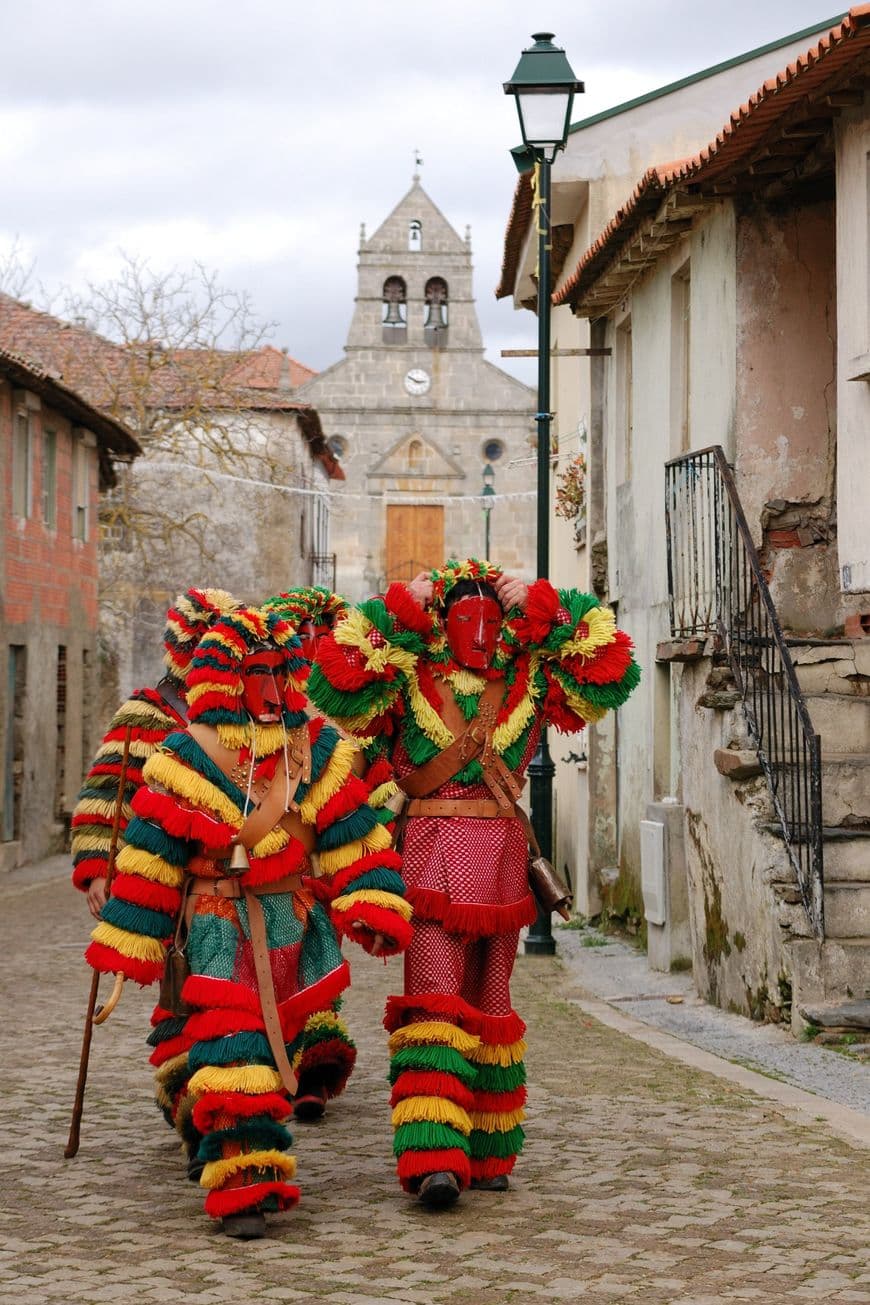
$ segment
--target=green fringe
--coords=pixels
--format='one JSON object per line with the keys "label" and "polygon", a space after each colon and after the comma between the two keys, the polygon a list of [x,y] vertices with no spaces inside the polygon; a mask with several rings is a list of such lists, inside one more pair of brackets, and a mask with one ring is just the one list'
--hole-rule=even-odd
{"label": "green fringe", "polygon": [[318,841],[318,850],[323,851],[347,845],[369,833],[379,822],[373,810],[368,805],[363,805],[326,828],[320,833]]}
{"label": "green fringe", "polygon": [[174,1017],[161,1020],[151,1031],[146,1039],[147,1044],[155,1048],[163,1042],[179,1036],[184,1031],[186,1024],[186,1017]]}
{"label": "green fringe", "polygon": [[125,829],[125,841],[135,847],[158,856],[174,867],[183,867],[187,864],[190,854],[187,840],[175,838],[165,832],[158,826],[137,816],[133,816]]}
{"label": "green fringe", "polygon": [[292,1137],[288,1129],[265,1114],[240,1120],[235,1126],[222,1129],[203,1137],[198,1149],[197,1158],[202,1161],[209,1162],[222,1158],[223,1146],[225,1142],[238,1142],[253,1150],[269,1149],[288,1150],[292,1143]]}
{"label": "green fringe", "polygon": [[512,1091],[526,1083],[526,1071],[523,1061],[508,1066],[494,1065],[477,1065],[477,1075],[474,1085],[476,1090],[484,1092],[503,1092]]}
{"label": "green fringe", "polygon": [[523,1147],[524,1131],[520,1124],[505,1132],[489,1132],[473,1129],[470,1135],[470,1154],[477,1158],[495,1157],[506,1159],[519,1154]]}
{"label": "green fringe", "polygon": [[169,736],[164,745],[163,750],[178,757],[217,788],[231,801],[241,807],[244,801],[243,791],[231,782],[224,773],[211,759],[196,742],[192,736],[186,733],[176,733]]}
{"label": "green fringe", "polygon": [[470,1153],[469,1143],[465,1136],[449,1125],[439,1124],[428,1121],[418,1121],[398,1126],[395,1132],[393,1144],[394,1155],[399,1156],[408,1150],[419,1151],[424,1150],[461,1148],[466,1154]]}
{"label": "green fringe", "polygon": [[123,900],[114,896],[109,898],[101,912],[101,919],[114,926],[132,933],[159,939],[166,939],[173,931],[173,917],[168,914],[152,910]]}
{"label": "green fringe", "polygon": [[274,1064],[266,1035],[255,1031],[246,1031],[237,1034],[204,1041],[195,1042],[191,1048],[188,1056],[191,1074],[204,1066],[222,1066],[239,1063],[266,1065]]}
{"label": "green fringe", "polygon": [[400,674],[391,682],[375,680],[352,692],[344,691],[331,683],[324,675],[320,667],[315,664],[308,681],[306,693],[319,710],[336,721],[363,714],[379,715],[387,709],[395,699],[406,678]]}
{"label": "green fringe", "polygon": [[[367,871],[363,875],[347,884],[342,895],[362,890],[378,890],[392,893],[403,897],[405,893],[405,885],[401,877],[396,871],[384,868],[379,868]],[[390,817],[395,819],[395,813],[389,812]]]}
{"label": "green fringe", "polygon": [[437,1044],[431,1045],[422,1045],[403,1047],[390,1058],[389,1081],[393,1085],[401,1073],[407,1070],[439,1071],[451,1074],[468,1086],[473,1086],[476,1081],[476,1067],[471,1064],[454,1048]]}
{"label": "green fringe", "polygon": [[303,1030],[302,1041],[303,1050],[307,1050],[322,1042],[338,1039],[349,1047],[354,1048],[355,1044],[343,1029],[334,1025],[317,1025],[310,1029]]}

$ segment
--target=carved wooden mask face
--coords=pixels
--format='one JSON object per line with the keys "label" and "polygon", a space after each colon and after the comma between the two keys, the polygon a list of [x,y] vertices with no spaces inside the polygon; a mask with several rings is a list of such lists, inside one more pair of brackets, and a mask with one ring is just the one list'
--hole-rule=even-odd
{"label": "carved wooden mask face", "polygon": [[459,599],[450,606],[446,619],[446,635],[449,648],[455,659],[460,665],[472,670],[483,670],[489,667],[493,659],[503,618],[501,606],[496,600],[488,596],[470,594]]}

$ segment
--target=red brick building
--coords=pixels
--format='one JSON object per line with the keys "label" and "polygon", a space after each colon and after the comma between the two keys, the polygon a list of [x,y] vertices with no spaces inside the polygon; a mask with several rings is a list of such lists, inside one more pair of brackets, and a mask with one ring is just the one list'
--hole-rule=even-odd
{"label": "red brick building", "polygon": [[100,493],[114,484],[113,460],[132,460],[141,450],[124,425],[100,412],[59,374],[13,349],[0,347],[0,477],[2,504],[0,535],[0,871],[61,849],[65,821],[95,747],[99,724],[91,709],[97,692],[98,570],[98,502]]}

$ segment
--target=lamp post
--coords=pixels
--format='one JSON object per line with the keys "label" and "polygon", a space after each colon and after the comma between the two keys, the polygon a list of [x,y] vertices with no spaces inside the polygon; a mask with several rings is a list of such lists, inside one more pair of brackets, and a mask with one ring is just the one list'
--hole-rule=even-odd
{"label": "lamp post", "polygon": [[[564,149],[570,125],[574,94],[584,90],[583,83],[577,80],[563,49],[553,45],[552,33],[533,34],[533,46],[523,51],[512,79],[504,84],[504,92],[515,97],[524,147],[513,150],[514,161],[521,172],[535,166],[537,191],[538,271],[537,296],[538,331],[537,442],[537,576],[549,578],[550,376],[550,255],[551,249],[550,168],[559,150]],[[544,857],[552,858],[552,793],[554,770],[545,727],[541,733],[539,746],[529,768],[532,823]],[[526,954],[552,955],[555,951],[549,915],[540,912],[525,941]]]}
{"label": "lamp post", "polygon": [[488,560],[490,556],[490,520],[493,504],[491,500],[495,496],[494,485],[495,472],[491,463],[487,462],[483,470],[483,486],[482,490],[483,504],[483,510],[485,521],[485,529],[484,558]]}

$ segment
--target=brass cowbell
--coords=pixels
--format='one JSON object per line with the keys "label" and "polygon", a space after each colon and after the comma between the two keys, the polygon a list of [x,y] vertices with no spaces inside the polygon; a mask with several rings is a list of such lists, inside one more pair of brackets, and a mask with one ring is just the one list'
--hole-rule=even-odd
{"label": "brass cowbell", "polygon": [[247,871],[250,867],[250,863],[247,850],[243,844],[236,842],[233,846],[230,861],[230,870],[236,874],[241,874]]}

